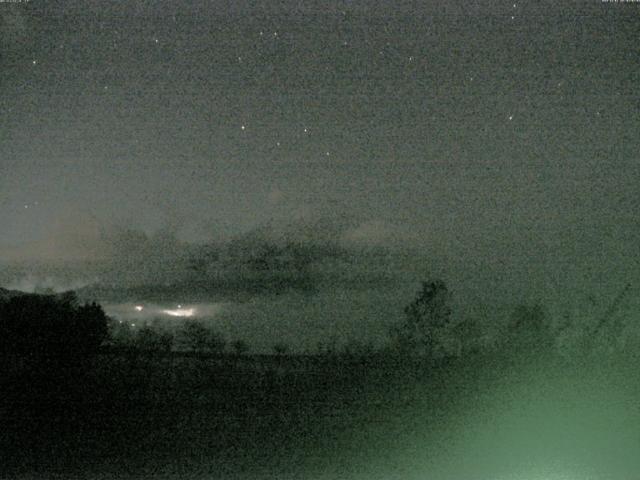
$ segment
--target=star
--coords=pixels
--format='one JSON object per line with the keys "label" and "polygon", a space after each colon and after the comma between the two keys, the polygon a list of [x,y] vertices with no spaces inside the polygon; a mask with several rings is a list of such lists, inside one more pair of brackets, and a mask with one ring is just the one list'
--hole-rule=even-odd
{"label": "star", "polygon": [[241,125],[241,130],[245,131],[244,130],[246,129],[245,125]]}
{"label": "star", "polygon": [[33,65],[36,65],[37,61],[37,60],[34,59],[32,62]]}
{"label": "star", "polygon": [[508,117],[510,121],[513,120],[513,115],[511,115]]}

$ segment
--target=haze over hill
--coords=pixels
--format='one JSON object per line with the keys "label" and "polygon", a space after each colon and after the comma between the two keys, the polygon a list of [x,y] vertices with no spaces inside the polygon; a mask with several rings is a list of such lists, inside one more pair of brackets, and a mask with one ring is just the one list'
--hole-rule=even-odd
{"label": "haze over hill", "polygon": [[[24,291],[50,291],[76,290],[82,299],[101,301],[111,315],[142,321],[154,309],[149,307],[145,317],[134,310],[136,304],[156,305],[155,311],[174,308],[180,304],[190,304],[198,316],[210,319],[230,336],[245,338],[260,348],[267,348],[278,337],[301,349],[312,349],[320,341],[335,338],[380,342],[386,339],[390,327],[402,320],[404,306],[412,299],[421,280],[438,277],[446,279],[452,291],[456,318],[477,317],[497,329],[516,304],[541,301],[557,319],[569,311],[587,321],[603,312],[623,286],[639,277],[631,256],[608,257],[606,264],[597,257],[564,257],[555,264],[550,260],[561,252],[528,250],[495,263],[459,248],[460,244],[420,246],[423,240],[391,225],[323,217],[312,222],[302,220],[285,225],[267,225],[230,238],[198,243],[181,240],[175,231],[163,230],[150,234],[125,228],[68,230],[64,240],[70,247],[82,246],[79,251],[69,248],[68,258],[49,259],[38,245],[26,246],[21,261],[6,262],[0,274],[1,285]],[[632,290],[622,306],[621,315],[629,315],[638,303],[637,289]]]}

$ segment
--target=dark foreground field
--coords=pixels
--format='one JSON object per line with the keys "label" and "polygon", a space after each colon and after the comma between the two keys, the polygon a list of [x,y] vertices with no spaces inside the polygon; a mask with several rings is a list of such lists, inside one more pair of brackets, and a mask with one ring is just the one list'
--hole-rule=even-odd
{"label": "dark foreground field", "polygon": [[631,479],[640,469],[640,381],[635,357],[582,362],[517,360],[485,356],[433,366],[381,358],[353,360],[293,357],[200,357],[184,355],[128,355],[113,352],[96,356],[91,365],[75,369],[50,368],[48,372],[24,372],[3,377],[0,441],[2,478],[126,478],[247,479],[260,478],[297,479],[524,479]]}

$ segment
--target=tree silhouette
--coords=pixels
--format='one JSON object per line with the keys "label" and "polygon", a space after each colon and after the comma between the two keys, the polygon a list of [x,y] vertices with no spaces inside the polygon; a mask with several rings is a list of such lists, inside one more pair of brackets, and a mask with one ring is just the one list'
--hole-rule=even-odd
{"label": "tree silhouette", "polygon": [[458,355],[476,354],[482,352],[483,342],[483,332],[478,320],[473,318],[466,318],[451,328],[452,335],[457,344],[457,351]]}
{"label": "tree silhouette", "polygon": [[60,295],[41,295],[33,294],[17,296],[0,302],[0,343],[2,352],[35,360],[50,359],[54,360],[79,358],[95,352],[107,336],[107,318],[101,306],[95,303],[80,305],[73,291]]}
{"label": "tree silhouette", "polygon": [[551,327],[544,309],[540,304],[517,306],[513,312],[508,326],[507,339],[509,343],[507,348],[519,351],[525,353],[538,352],[542,350],[547,350],[553,346],[554,341]]}
{"label": "tree silhouette", "polygon": [[171,350],[173,343],[173,337],[169,332],[161,331],[148,325],[145,325],[137,332],[135,345],[137,349],[148,351],[162,351],[166,352]]}
{"label": "tree silhouette", "polygon": [[203,352],[206,347],[208,330],[199,322],[189,320],[184,323],[181,333],[181,335],[183,342],[187,348],[195,352]]}
{"label": "tree silhouette", "polygon": [[445,327],[451,322],[450,296],[446,284],[440,280],[422,282],[422,287],[415,298],[405,309],[405,322],[399,327],[392,330],[396,346],[401,352],[411,354],[425,354],[431,356],[435,354],[437,349],[441,347],[439,338]]}
{"label": "tree silhouette", "polygon": [[375,348],[371,342],[366,343],[355,339],[350,339],[346,342],[345,342],[340,352],[341,356],[348,358],[365,358],[371,356],[375,353]]}
{"label": "tree silhouette", "polygon": [[109,332],[109,340],[111,345],[121,348],[135,348],[137,341],[137,337],[130,323],[122,320],[110,321]]}
{"label": "tree silhouette", "polygon": [[217,354],[223,354],[226,347],[226,341],[224,337],[221,333],[211,329],[209,329],[207,334],[206,341],[206,349],[211,352]]}
{"label": "tree silhouette", "polygon": [[195,352],[201,353],[207,351],[218,354],[223,353],[226,346],[226,342],[222,334],[206,327],[198,321],[191,320],[185,322],[181,334],[184,343],[186,347]]}
{"label": "tree silhouette", "polygon": [[277,343],[273,345],[273,351],[276,355],[280,356],[284,356],[287,352],[288,353],[289,349],[288,345],[287,345],[283,343]]}
{"label": "tree silhouette", "polygon": [[240,356],[245,354],[248,352],[249,348],[248,344],[242,340],[237,340],[232,343],[232,347],[236,355]]}

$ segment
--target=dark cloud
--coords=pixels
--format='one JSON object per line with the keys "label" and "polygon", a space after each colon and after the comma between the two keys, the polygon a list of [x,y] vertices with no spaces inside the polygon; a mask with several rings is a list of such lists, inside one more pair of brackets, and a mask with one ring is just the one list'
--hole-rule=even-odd
{"label": "dark cloud", "polygon": [[[406,274],[392,260],[393,243],[386,243],[389,227],[373,222],[357,223],[343,219],[325,219],[312,222],[304,221],[292,222],[286,227],[265,226],[221,241],[195,244],[180,240],[173,229],[162,229],[151,234],[122,227],[106,229],[92,224],[62,224],[42,241],[27,245],[16,251],[7,250],[14,278],[5,280],[15,285],[33,285],[42,271],[42,287],[51,287],[56,271],[60,272],[61,285],[82,284],[77,278],[93,279],[83,281],[114,292],[125,292],[131,289],[151,295],[229,296],[283,293],[290,290],[311,293],[328,288],[343,288],[349,290],[361,290],[391,283],[397,276]],[[382,231],[381,237],[362,238],[358,233],[371,228]],[[74,281],[69,278],[75,270],[77,277]]]}

